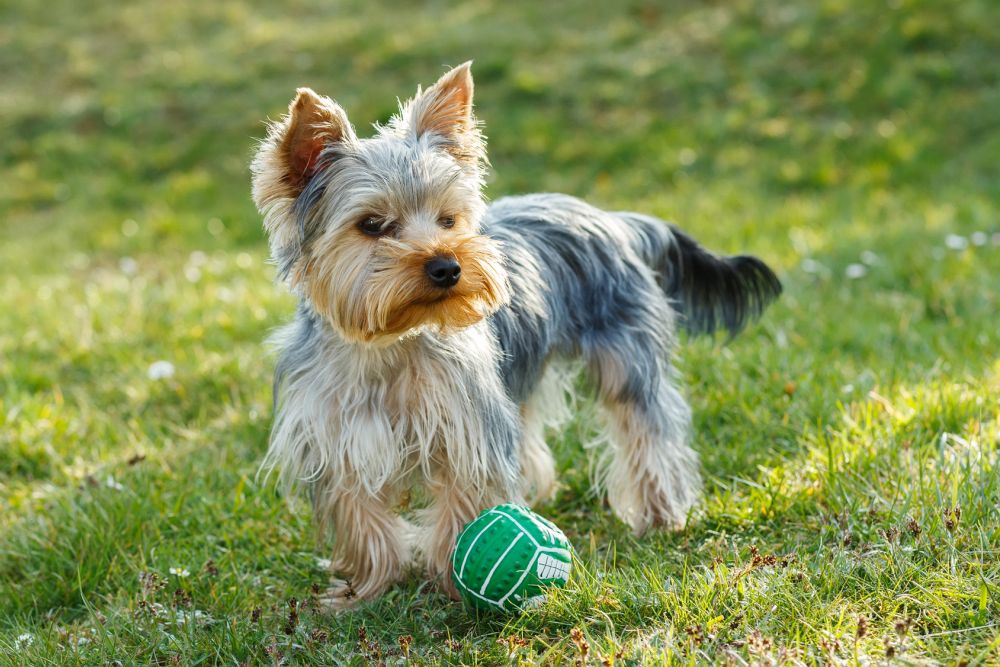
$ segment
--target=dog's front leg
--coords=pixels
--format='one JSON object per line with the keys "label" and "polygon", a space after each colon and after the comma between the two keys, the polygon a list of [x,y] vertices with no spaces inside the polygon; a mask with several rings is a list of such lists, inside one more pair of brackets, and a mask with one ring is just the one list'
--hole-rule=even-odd
{"label": "dog's front leg", "polygon": [[[524,503],[519,489],[517,453],[514,444],[518,435],[515,419],[491,421],[483,434],[493,439],[487,445],[485,440],[480,443],[479,456],[468,456],[478,446],[474,440],[461,442],[466,456],[449,455],[446,449],[433,463],[427,487],[432,496],[431,506],[421,516],[421,525],[423,529],[421,551],[426,561],[428,573],[432,580],[438,580],[443,590],[453,598],[458,599],[458,592],[451,579],[451,560],[457,537],[466,524],[471,521],[483,510],[498,504],[509,502]],[[472,460],[477,460],[484,466],[479,471],[467,464]]]}
{"label": "dog's front leg", "polygon": [[457,537],[462,528],[484,509],[500,503],[516,500],[512,497],[504,497],[503,493],[457,479],[445,468],[436,471],[429,485],[434,500],[422,518],[424,526],[422,551],[425,558],[429,577],[438,581],[443,591],[454,599],[458,599],[458,592],[451,579],[451,560]]}
{"label": "dog's front leg", "polygon": [[392,494],[383,493],[372,495],[361,490],[314,500],[316,517],[324,529],[332,529],[335,541],[330,570],[335,576],[322,601],[327,608],[336,611],[347,609],[360,601],[377,597],[402,577],[408,557],[407,539],[412,531],[407,523],[392,510]]}

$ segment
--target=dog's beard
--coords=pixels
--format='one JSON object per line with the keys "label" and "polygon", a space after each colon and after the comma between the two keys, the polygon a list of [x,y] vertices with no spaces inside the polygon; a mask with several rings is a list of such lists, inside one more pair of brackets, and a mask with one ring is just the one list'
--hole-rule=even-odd
{"label": "dog's beard", "polygon": [[[474,325],[509,301],[509,287],[501,253],[496,242],[483,236],[469,235],[448,239],[448,244],[381,239],[363,266],[356,263],[339,272],[334,265],[310,281],[310,298],[317,310],[326,315],[345,337],[358,341],[372,341],[382,337],[397,336],[423,326],[435,326],[445,331]],[[433,286],[426,275],[425,266],[428,260],[438,255],[453,256],[462,268],[460,280],[455,286],[445,289]]]}

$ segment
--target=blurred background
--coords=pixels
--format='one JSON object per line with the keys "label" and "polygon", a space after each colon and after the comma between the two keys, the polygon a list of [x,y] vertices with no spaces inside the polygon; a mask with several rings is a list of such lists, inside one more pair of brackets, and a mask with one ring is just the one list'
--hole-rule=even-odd
{"label": "blurred background", "polygon": [[[113,596],[135,584],[135,569],[218,553],[212,536],[225,535],[231,551],[279,591],[304,586],[305,561],[288,554],[314,552],[307,516],[290,516],[273,494],[256,492],[252,477],[268,436],[271,362],[261,341],[295,306],[274,282],[258,215],[250,204],[248,162],[267,119],[284,113],[296,87],[306,85],[341,102],[361,135],[396,111],[397,103],[454,65],[473,58],[477,109],[490,143],[490,198],[530,191],[562,190],[608,208],[640,210],[674,220],[714,250],[758,253],[782,273],[788,293],[761,323],[728,347],[706,339],[688,342],[681,365],[689,383],[709,481],[791,462],[808,444],[800,434],[874,391],[914,397],[922,387],[967,383],[957,404],[995,405],[1000,337],[1000,11],[992,0],[774,0],[559,2],[481,0],[461,3],[142,1],[5,0],[0,6],[0,557],[0,615],[27,621],[53,608],[58,619],[76,618],[88,594]],[[141,499],[81,501],[70,496],[85,487],[144,489]],[[579,446],[573,434],[557,444],[570,488],[586,494],[585,470],[568,467],[567,451]],[[601,540],[620,528],[585,524]],[[948,403],[934,418],[968,414]],[[248,604],[233,591],[230,606]]]}
{"label": "blurred background", "polygon": [[[394,112],[396,102],[458,62],[473,58],[479,116],[485,123],[496,174],[489,194],[553,189],[584,195],[603,203],[653,209],[737,247],[751,225],[780,230],[782,242],[769,253],[817,252],[890,234],[933,233],[987,225],[997,173],[995,13],[988,2],[934,2],[919,0],[791,2],[744,0],[731,2],[427,3],[421,8],[364,2],[302,3],[192,2],[142,3],[7,2],[3,9],[1,110],[4,120],[0,198],[7,240],[52,252],[162,254],[181,248],[260,247],[257,217],[248,203],[246,163],[265,119],[282,114],[297,85],[309,85],[343,103],[360,132]],[[892,210],[904,194],[938,201],[932,209]],[[822,225],[812,224],[820,204],[838,209]],[[889,216],[907,218],[908,228],[884,229]]]}
{"label": "blurred background", "polygon": [[[9,394],[77,390],[105,406],[129,405],[129,372],[143,375],[152,359],[172,360],[209,384],[253,375],[233,391],[246,392],[264,376],[258,342],[293,306],[272,284],[259,217],[250,203],[247,163],[268,119],[282,115],[297,86],[307,85],[341,102],[362,135],[397,109],[396,100],[435,80],[448,66],[473,58],[477,102],[494,166],[488,195],[551,190],[576,194],[604,207],[642,210],[676,221],[718,251],[755,251],[787,274],[784,336],[814,349],[838,349],[836,375],[922,374],[939,362],[980,369],[996,343],[998,196],[1000,173],[997,10],[989,1],[879,0],[566,3],[505,2],[425,3],[422,7],[364,2],[90,2],[56,2],[7,1],[0,10],[0,234],[0,353]],[[247,344],[249,367],[216,372]],[[214,394],[188,409],[213,410]]]}

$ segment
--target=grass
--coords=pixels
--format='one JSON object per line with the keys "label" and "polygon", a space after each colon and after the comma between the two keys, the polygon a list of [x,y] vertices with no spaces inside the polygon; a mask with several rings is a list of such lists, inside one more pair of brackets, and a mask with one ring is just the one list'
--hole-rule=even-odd
{"label": "grass", "polygon": [[[951,4],[920,0],[739,0],[723,3],[476,2],[393,10],[375,3],[92,2],[12,0],[0,6],[0,305],[0,664],[245,664],[586,662],[619,664],[786,663],[996,663],[1000,658],[1000,422],[1000,191],[1000,48],[997,6],[987,0]],[[361,129],[393,112],[394,100],[467,58],[476,59],[477,99],[496,168],[489,195],[552,189],[675,219],[713,249],[759,253],[780,270],[788,292],[763,320],[735,341],[684,340],[682,361],[708,486],[687,530],[635,540],[591,492],[581,445],[589,433],[589,403],[569,431],[552,435],[564,486],[543,512],[566,530],[581,556],[573,582],[541,608],[510,619],[470,614],[412,578],[380,600],[339,618],[313,612],[314,590],[326,581],[307,510],[292,512],[272,486],[254,480],[269,430],[271,363],[260,341],[289,315],[294,303],[274,284],[257,215],[249,203],[247,162],[264,117],[279,115],[299,84],[337,97]],[[153,381],[146,372],[159,359],[173,364],[174,375]]]}

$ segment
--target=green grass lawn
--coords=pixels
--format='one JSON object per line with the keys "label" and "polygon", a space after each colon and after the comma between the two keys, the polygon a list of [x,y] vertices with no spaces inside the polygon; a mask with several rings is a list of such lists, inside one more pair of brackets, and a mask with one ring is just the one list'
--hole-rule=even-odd
{"label": "green grass lawn", "polygon": [[[989,0],[769,0],[551,3],[517,0],[395,10],[372,3],[93,2],[10,0],[0,10],[0,664],[220,664],[459,663],[772,664],[996,664],[1000,659],[1000,116],[1000,7]],[[471,57],[494,168],[490,196],[550,189],[674,219],[715,250],[758,253],[778,269],[788,289],[761,322],[733,341],[684,340],[681,356],[707,489],[686,531],[634,539],[591,490],[585,442],[593,419],[586,400],[569,432],[549,434],[562,472],[562,490],[541,512],[565,529],[582,559],[571,584],[540,608],[510,619],[472,614],[413,578],[378,601],[338,618],[315,611],[315,593],[327,582],[308,510],[255,479],[271,421],[271,359],[261,342],[295,307],[273,279],[258,216],[250,203],[247,163],[266,117],[282,113],[297,86],[307,85],[342,102],[361,131],[393,112],[396,100]],[[172,376],[150,379],[156,361],[172,364]]]}

